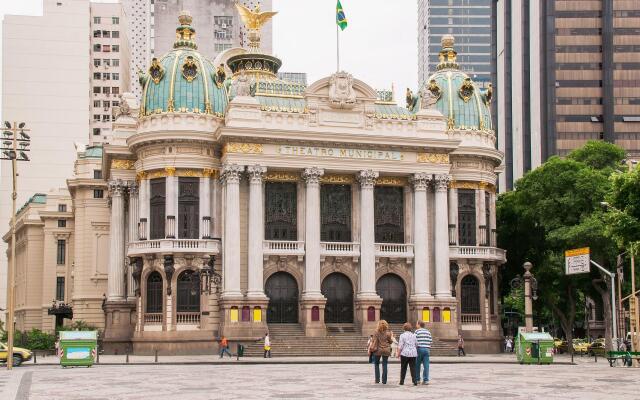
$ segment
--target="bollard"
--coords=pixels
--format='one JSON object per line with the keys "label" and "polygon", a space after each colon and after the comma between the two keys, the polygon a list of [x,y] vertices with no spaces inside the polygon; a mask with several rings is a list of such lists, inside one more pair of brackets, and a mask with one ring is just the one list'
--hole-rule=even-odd
{"label": "bollard", "polygon": [[33,360],[34,364],[37,364],[37,351],[34,351],[33,354]]}
{"label": "bollard", "polygon": [[155,349],[155,358],[154,362],[157,363],[158,363],[158,351],[159,350]]}
{"label": "bollard", "polygon": [[99,347],[97,347],[96,352],[96,364],[99,364],[100,362],[100,352]]}
{"label": "bollard", "polygon": [[594,350],[593,354],[594,354],[595,361],[597,364],[597,354]]}
{"label": "bollard", "polygon": [[125,361],[128,365],[129,361],[129,352],[127,352],[126,355],[126,361]]}

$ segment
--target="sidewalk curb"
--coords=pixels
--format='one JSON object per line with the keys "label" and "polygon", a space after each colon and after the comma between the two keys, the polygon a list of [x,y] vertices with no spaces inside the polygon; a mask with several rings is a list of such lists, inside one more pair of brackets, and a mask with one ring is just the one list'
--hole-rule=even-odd
{"label": "sidewalk curb", "polygon": [[[292,360],[274,361],[243,360],[235,362],[201,361],[163,362],[142,362],[126,363],[122,362],[116,363],[106,363],[94,364],[94,367],[105,366],[147,366],[178,365],[347,365],[370,364],[366,361],[359,361],[347,360],[343,361],[327,360]],[[441,360],[429,362],[433,365],[444,364],[491,364],[502,365],[506,364],[517,365],[526,365],[521,364],[516,361],[466,361],[462,362]],[[22,364],[26,367],[44,367],[59,366],[59,364]],[[562,361],[551,364],[549,366],[558,365],[578,365],[574,363]],[[388,364],[400,364],[400,361],[393,361]]]}

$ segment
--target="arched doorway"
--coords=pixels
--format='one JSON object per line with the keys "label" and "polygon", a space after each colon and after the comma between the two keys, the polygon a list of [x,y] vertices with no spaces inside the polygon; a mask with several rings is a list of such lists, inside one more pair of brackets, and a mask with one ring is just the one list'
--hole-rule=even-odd
{"label": "arched doorway", "polygon": [[376,292],[382,299],[380,318],[385,320],[390,323],[403,323],[407,321],[406,303],[407,305],[406,289],[404,283],[400,277],[394,274],[385,274],[376,282]]}
{"label": "arched doorway", "polygon": [[480,286],[479,281],[474,275],[467,275],[461,279],[461,314],[465,315],[472,314],[480,315]]}
{"label": "arched doorway", "polygon": [[268,278],[265,285],[265,292],[269,299],[267,314],[267,323],[298,323],[298,287],[296,281],[289,273],[283,272],[277,272]]}
{"label": "arched doorway", "polygon": [[146,313],[162,313],[163,303],[163,284],[161,275],[157,271],[153,271],[147,278],[146,291]]}
{"label": "arched doorway", "polygon": [[325,307],[325,323],[353,323],[353,288],[351,282],[348,277],[340,273],[332,273],[323,280],[321,287],[321,291],[327,300]]}

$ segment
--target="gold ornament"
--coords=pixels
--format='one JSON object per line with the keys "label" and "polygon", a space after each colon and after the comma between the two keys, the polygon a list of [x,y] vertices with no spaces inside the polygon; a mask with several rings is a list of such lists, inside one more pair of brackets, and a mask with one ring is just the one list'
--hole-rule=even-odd
{"label": "gold ornament", "polygon": [[447,164],[449,164],[449,155],[444,153],[417,153],[417,162],[422,163]]}

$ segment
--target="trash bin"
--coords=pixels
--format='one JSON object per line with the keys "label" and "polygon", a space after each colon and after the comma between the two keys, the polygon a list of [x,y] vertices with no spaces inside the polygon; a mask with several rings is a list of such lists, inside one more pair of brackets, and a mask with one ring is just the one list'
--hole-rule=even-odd
{"label": "trash bin", "polygon": [[97,346],[97,331],[62,331],[58,333],[60,334],[59,347],[60,365],[64,367],[71,366],[84,366],[91,367],[94,363]]}
{"label": "trash bin", "polygon": [[548,333],[540,332],[527,333],[525,332],[520,332],[516,341],[516,352],[518,362],[522,364],[551,364],[553,361],[553,355],[554,343],[553,339]]}
{"label": "trash bin", "polygon": [[244,345],[240,344],[237,344],[237,358],[243,357],[244,355]]}

